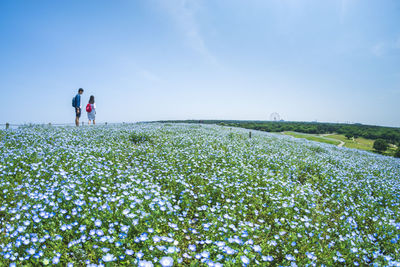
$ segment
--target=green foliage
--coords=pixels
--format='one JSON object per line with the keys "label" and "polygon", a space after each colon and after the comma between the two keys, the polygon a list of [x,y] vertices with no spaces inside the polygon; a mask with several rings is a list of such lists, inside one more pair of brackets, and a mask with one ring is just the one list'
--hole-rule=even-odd
{"label": "green foliage", "polygon": [[352,134],[348,133],[346,133],[345,136],[349,141],[353,136]]}
{"label": "green foliage", "polygon": [[309,148],[311,149],[310,150],[315,152],[316,153],[324,153],[327,151],[321,147],[317,146],[313,146]]}
{"label": "green foliage", "polygon": [[400,158],[400,147],[398,147],[395,153],[395,157],[396,157]]}
{"label": "green foliage", "polygon": [[388,148],[388,143],[383,139],[377,139],[374,143],[373,148],[378,151],[381,152],[383,152],[387,150]]}
{"label": "green foliage", "polygon": [[145,133],[133,132],[130,136],[130,141],[134,143],[135,144],[137,144],[151,141],[151,137]]}

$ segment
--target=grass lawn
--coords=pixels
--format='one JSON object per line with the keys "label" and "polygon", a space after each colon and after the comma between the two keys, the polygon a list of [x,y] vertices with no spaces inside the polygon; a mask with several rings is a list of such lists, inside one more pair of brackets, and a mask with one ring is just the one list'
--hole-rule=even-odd
{"label": "grass lawn", "polygon": [[336,139],[345,142],[345,143],[344,147],[351,148],[360,149],[362,150],[373,151],[373,146],[374,140],[362,138],[362,137],[354,139],[348,139],[343,135],[336,134],[334,135],[329,135],[329,138]]}
{"label": "grass lawn", "polygon": [[300,133],[294,132],[282,132],[282,134],[289,135],[296,138],[302,138],[313,141],[326,143],[335,145],[339,145],[340,143],[340,141],[338,141],[325,137],[309,134]]}
{"label": "grass lawn", "polygon": [[[354,139],[348,139],[343,135],[337,134],[333,134],[335,135],[328,135],[328,137],[334,139],[342,141],[345,143],[344,147],[357,149],[364,150],[377,153],[373,148],[373,145],[375,140],[363,138],[361,137]],[[396,151],[397,147],[390,145],[387,151],[384,152],[383,155],[390,156],[394,156]]]}
{"label": "grass lawn", "polygon": [[385,154],[384,155],[392,156],[396,156],[395,155],[397,149],[398,148],[392,145],[389,145],[389,147],[387,151],[383,153]]}
{"label": "grass lawn", "polygon": [[[339,134],[335,134],[323,136],[319,135],[309,134],[294,132],[282,132],[282,134],[288,135],[292,136],[296,138],[303,138],[308,140],[326,143],[335,145],[339,145],[340,141],[345,142],[344,147],[363,150],[377,153],[373,148],[373,144],[375,140],[360,137],[355,139],[348,139],[343,135]],[[391,144],[386,152],[384,152],[383,155],[390,156],[394,156],[397,148]]]}

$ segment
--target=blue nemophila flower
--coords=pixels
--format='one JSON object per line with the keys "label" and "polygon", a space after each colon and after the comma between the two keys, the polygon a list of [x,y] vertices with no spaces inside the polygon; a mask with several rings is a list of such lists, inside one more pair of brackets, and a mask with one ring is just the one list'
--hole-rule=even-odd
{"label": "blue nemophila flower", "polygon": [[98,236],[103,236],[104,234],[105,233],[101,230],[96,230],[97,237]]}
{"label": "blue nemophila flower", "polygon": [[126,255],[130,256],[134,254],[134,251],[129,249],[128,249],[125,251]]}
{"label": "blue nemophila flower", "polygon": [[306,252],[306,256],[310,259],[312,260],[316,260],[318,258],[313,254],[315,253],[310,252],[312,253],[309,252]]}
{"label": "blue nemophila flower", "polygon": [[208,251],[203,251],[202,253],[201,251],[201,256],[204,258],[209,258],[210,254]]}
{"label": "blue nemophila flower", "polygon": [[110,251],[110,249],[105,247],[101,249],[104,253],[108,253],[106,252]]}
{"label": "blue nemophila flower", "polygon": [[261,246],[257,245],[254,245],[253,248],[254,251],[257,252],[261,252]]}
{"label": "blue nemophila flower", "polygon": [[236,253],[236,251],[228,246],[225,246],[223,249],[224,252],[229,255],[232,255]]}
{"label": "blue nemophila flower", "polygon": [[291,261],[295,261],[295,258],[290,254],[288,254],[284,257],[288,260]]}
{"label": "blue nemophila flower", "polygon": [[115,256],[109,253],[108,253],[102,257],[102,260],[105,262],[111,262],[116,260]]}
{"label": "blue nemophila flower", "polygon": [[147,240],[148,236],[148,234],[146,233],[142,233],[140,236],[140,241],[144,241]]}
{"label": "blue nemophila flower", "polygon": [[53,264],[58,264],[60,259],[59,257],[55,256],[54,258],[53,256],[52,263]]}
{"label": "blue nemophila flower", "polygon": [[157,245],[156,248],[161,251],[163,251],[167,249],[165,246],[161,246]]}
{"label": "blue nemophila flower", "polygon": [[139,259],[143,257],[144,255],[144,253],[140,251],[136,254]]}
{"label": "blue nemophila flower", "polygon": [[[225,242],[219,241],[217,241],[216,244],[218,247],[222,247],[225,246]],[[189,247],[189,249],[190,249],[190,248]]]}
{"label": "blue nemophila flower", "polygon": [[151,261],[141,260],[140,260],[138,264],[139,267],[152,267],[154,266],[152,262]]}
{"label": "blue nemophila flower", "polygon": [[173,266],[174,261],[172,257],[162,257],[159,262],[163,267],[168,267]]}
{"label": "blue nemophila flower", "polygon": [[121,231],[126,233],[127,231],[128,233],[129,227],[125,225],[124,225],[121,226]]}
{"label": "blue nemophila flower", "polygon": [[268,255],[269,256],[262,256],[263,261],[267,261],[271,262],[275,259],[273,257]]}
{"label": "blue nemophila flower", "polygon": [[102,223],[101,220],[97,219],[95,222],[95,226],[97,227],[101,227]]}
{"label": "blue nemophila flower", "polygon": [[188,246],[189,250],[194,251],[196,251],[196,245],[192,244]]}
{"label": "blue nemophila flower", "polygon": [[248,265],[250,262],[249,258],[246,256],[244,255],[240,257],[242,262],[244,265]]}
{"label": "blue nemophila flower", "polygon": [[168,247],[167,252],[168,253],[175,253],[176,251],[176,247],[174,247],[170,246],[172,247]]}
{"label": "blue nemophila flower", "polygon": [[[216,262],[243,265],[236,249],[243,245],[241,251],[258,266],[260,259],[267,262],[276,258],[273,246],[283,245],[293,237],[304,240],[305,244],[300,247],[290,241],[286,254],[294,256],[289,266],[302,266],[317,258],[309,251],[318,251],[319,262],[330,261],[355,263],[351,255],[357,258],[356,262],[361,266],[380,259],[390,266],[394,265],[400,237],[393,232],[400,227],[396,216],[399,212],[398,181],[400,173],[397,161],[378,155],[339,150],[327,145],[314,145],[307,141],[293,140],[258,132],[252,140],[235,138],[235,134],[240,135],[240,130],[228,130],[215,126],[198,127],[154,124],[116,127],[68,129],[21,129],[17,132],[0,132],[0,191],[7,200],[0,208],[2,212],[7,211],[0,229],[9,244],[0,244],[3,260],[24,262],[28,265],[37,261],[44,264],[44,257],[55,256],[54,248],[62,249],[68,254],[86,255],[89,251],[100,262],[105,253],[112,253],[121,264],[134,261],[127,250],[134,245],[146,252],[141,262],[151,259],[151,263],[158,264],[160,260],[153,255],[166,255],[175,246],[176,263],[181,262],[181,257],[204,265],[217,266]],[[138,144],[133,150],[131,144],[124,142],[132,131],[154,134],[155,142]],[[331,248],[337,251],[344,246],[350,248],[334,258],[326,258]],[[271,227],[259,218],[274,215],[278,216]],[[267,243],[269,256],[262,256],[260,247],[253,243]],[[55,225],[47,239],[40,225]],[[298,181],[299,177],[319,177],[317,184],[311,179],[304,183]],[[196,246],[193,253],[190,247],[180,250],[179,246],[188,242]],[[109,221],[113,217],[113,222],[96,226],[94,221]],[[140,234],[146,230],[149,234],[144,243]],[[265,240],[264,231],[269,232],[273,240]],[[17,173],[25,178],[21,181],[14,181]],[[216,257],[203,257],[208,250]],[[36,249],[33,255],[28,254],[28,248]],[[195,177],[202,177],[199,185]],[[153,232],[162,236],[154,238]],[[60,162],[65,173],[61,174]],[[141,264],[138,257],[134,264]],[[227,139],[231,131],[234,137]],[[79,222],[88,226],[85,230]],[[11,139],[10,134],[19,136]],[[59,241],[68,239],[67,244]],[[81,168],[83,158],[85,168]]]}
{"label": "blue nemophila flower", "polygon": [[34,255],[36,251],[35,250],[35,249],[31,247],[31,249],[30,247],[27,251],[30,255]]}
{"label": "blue nemophila flower", "polygon": [[85,203],[85,202],[79,199],[77,200],[75,200],[74,203],[75,205],[80,206],[84,205]]}
{"label": "blue nemophila flower", "polygon": [[130,213],[130,209],[126,209],[124,210],[123,210],[122,214],[124,215],[128,215]]}

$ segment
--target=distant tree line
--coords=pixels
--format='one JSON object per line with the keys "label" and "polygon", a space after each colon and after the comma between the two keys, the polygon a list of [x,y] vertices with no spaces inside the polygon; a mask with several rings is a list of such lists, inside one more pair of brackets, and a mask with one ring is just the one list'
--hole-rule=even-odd
{"label": "distant tree line", "polygon": [[277,121],[279,122],[271,121],[248,121],[226,120],[183,120],[179,121],[162,121],[160,122],[183,123],[197,123],[214,124],[251,129],[269,132],[275,132],[292,131],[311,134],[326,134],[333,133],[342,134],[349,138],[356,138],[361,137],[369,139],[382,139],[392,144],[400,145],[400,128],[377,126],[358,124],[327,123],[309,122],[295,122]]}

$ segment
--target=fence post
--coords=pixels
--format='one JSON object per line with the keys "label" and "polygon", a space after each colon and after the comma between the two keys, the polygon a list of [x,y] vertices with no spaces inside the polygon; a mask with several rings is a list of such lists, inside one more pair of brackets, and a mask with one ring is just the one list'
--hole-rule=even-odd
{"label": "fence post", "polygon": [[252,135],[251,131],[250,130],[249,135],[250,140]]}
{"label": "fence post", "polygon": [[9,123],[6,123],[6,129],[8,129],[10,125]]}
{"label": "fence post", "polygon": [[82,120],[82,126],[84,126],[84,122]]}
{"label": "fence post", "polygon": [[105,125],[107,125],[107,122],[105,122]]}

